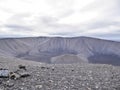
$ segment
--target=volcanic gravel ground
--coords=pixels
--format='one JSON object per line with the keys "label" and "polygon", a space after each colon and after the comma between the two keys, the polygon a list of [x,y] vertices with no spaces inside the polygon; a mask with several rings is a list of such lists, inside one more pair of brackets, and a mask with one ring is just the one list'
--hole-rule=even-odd
{"label": "volcanic gravel ground", "polygon": [[[55,64],[57,65],[49,64],[39,64],[41,65],[34,66],[30,65],[26,65],[27,71],[25,71],[30,73],[30,77],[20,78],[16,80],[5,78],[0,78],[0,90],[120,90],[120,67],[115,67],[111,65],[90,64],[65,64],[67,65],[61,64]],[[16,69],[18,68],[14,68],[14,70]],[[13,66],[10,67],[14,67],[14,64]],[[1,65],[0,67],[2,68]]]}

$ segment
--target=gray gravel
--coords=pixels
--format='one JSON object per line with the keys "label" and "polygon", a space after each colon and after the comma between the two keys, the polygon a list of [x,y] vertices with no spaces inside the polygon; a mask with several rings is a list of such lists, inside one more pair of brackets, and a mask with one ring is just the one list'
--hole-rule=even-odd
{"label": "gray gravel", "polygon": [[[88,64],[65,64],[67,65],[61,64],[63,65],[57,64],[56,65],[50,64],[42,64],[35,66],[29,65],[25,66],[27,67],[27,72],[31,73],[29,77],[21,78],[14,80],[6,78],[0,78],[0,90],[120,90],[120,67],[115,67],[110,65]],[[14,67],[14,64],[13,66],[10,67]]]}

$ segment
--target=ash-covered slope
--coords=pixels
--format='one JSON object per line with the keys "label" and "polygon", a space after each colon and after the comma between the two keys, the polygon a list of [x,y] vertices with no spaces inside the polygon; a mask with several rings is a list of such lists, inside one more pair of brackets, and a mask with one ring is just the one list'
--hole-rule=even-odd
{"label": "ash-covered slope", "polygon": [[[98,39],[86,37],[74,37],[70,38],[56,37],[30,37],[28,38],[24,38],[4,39],[0,39],[0,55],[4,56],[15,57],[23,59],[38,61],[44,62],[51,63],[51,58],[67,54],[70,55],[68,54],[76,55],[79,59],[80,57],[80,63],[82,58],[83,62],[84,61],[92,63],[102,63],[107,64],[120,65],[120,42],[111,41]],[[71,59],[69,63],[73,63],[71,61]]]}

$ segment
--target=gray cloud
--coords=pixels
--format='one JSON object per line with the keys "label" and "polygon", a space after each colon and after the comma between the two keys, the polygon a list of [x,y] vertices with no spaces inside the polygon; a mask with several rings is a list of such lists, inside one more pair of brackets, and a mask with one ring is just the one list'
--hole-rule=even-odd
{"label": "gray cloud", "polygon": [[[119,11],[120,5],[120,1],[118,0],[108,0],[110,1],[104,0],[90,0],[91,2],[87,4],[88,0],[83,1],[81,0],[75,0],[77,1],[69,0],[62,0],[58,2],[54,2],[57,0],[47,1],[49,0],[38,0],[34,1],[30,0],[25,1],[23,0],[16,0],[21,4],[19,5],[15,0],[11,0],[11,2],[15,2],[17,5],[10,3],[10,7],[9,5],[9,0],[5,0],[7,1],[3,1],[0,3],[5,3],[5,5],[0,4],[0,14],[1,14],[3,18],[0,18],[0,36],[8,36],[12,35],[17,36],[28,36],[28,31],[30,36],[36,36],[42,35],[59,36],[92,36],[106,38],[115,38],[120,39],[120,9]],[[85,5],[81,7],[82,4],[86,4]],[[12,5],[15,7],[11,7]],[[26,7],[24,6],[27,5]]]}
{"label": "gray cloud", "polygon": [[101,29],[102,31],[102,28],[106,28],[112,26],[120,26],[120,22],[116,22],[112,21],[114,22],[102,21],[97,21],[92,23],[91,22],[88,26],[88,29]]}
{"label": "gray cloud", "polygon": [[11,30],[20,30],[25,31],[23,30],[28,31],[30,31],[28,30],[32,31],[32,29],[28,27],[24,26],[16,25],[6,25],[3,27],[8,28]]}

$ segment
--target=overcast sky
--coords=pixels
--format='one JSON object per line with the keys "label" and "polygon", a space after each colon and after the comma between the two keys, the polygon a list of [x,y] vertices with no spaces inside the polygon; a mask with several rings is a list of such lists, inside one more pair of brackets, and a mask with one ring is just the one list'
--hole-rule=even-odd
{"label": "overcast sky", "polygon": [[36,36],[62,36],[66,37],[75,36],[87,36],[98,37],[103,38],[116,40],[120,40],[120,0],[0,0],[0,37],[7,37]]}

